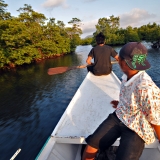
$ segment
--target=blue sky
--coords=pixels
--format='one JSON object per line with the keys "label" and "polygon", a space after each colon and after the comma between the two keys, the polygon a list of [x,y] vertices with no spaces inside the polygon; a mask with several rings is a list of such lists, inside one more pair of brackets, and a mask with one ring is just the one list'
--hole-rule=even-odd
{"label": "blue sky", "polygon": [[160,0],[120,0],[66,0],[3,0],[8,4],[7,11],[11,13],[12,16],[17,16],[20,14],[16,10],[20,9],[19,8],[24,6],[24,4],[28,4],[32,6],[33,10],[43,14],[48,18],[55,18],[56,20],[60,20],[64,22],[67,27],[69,21],[73,18],[79,18],[82,22],[82,26],[81,26],[83,33],[81,37],[83,38],[87,36],[88,35],[92,35],[95,30],[95,26],[97,23],[99,18],[108,17],[112,15],[116,17],[120,17],[120,27],[124,28],[128,26],[137,27],[139,27],[146,24],[155,22],[160,25]]}

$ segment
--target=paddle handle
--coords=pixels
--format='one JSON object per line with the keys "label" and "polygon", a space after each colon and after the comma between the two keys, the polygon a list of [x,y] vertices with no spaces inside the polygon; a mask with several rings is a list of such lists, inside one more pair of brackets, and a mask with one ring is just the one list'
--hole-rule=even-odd
{"label": "paddle handle", "polygon": [[[92,64],[91,65],[85,64],[87,65],[76,66],[76,68],[86,68],[87,66],[91,66]],[[111,61],[111,64],[115,64],[119,62],[115,60],[116,61]]]}
{"label": "paddle handle", "polygon": [[[78,66],[66,67],[61,67],[49,68],[47,72],[49,76],[50,75],[53,75],[62,73],[66,72],[70,70],[76,69],[80,68],[78,69],[85,68],[92,65],[91,63],[91,65],[85,64],[83,65]],[[111,61],[111,65],[112,64],[118,63],[118,61]]]}
{"label": "paddle handle", "polygon": [[14,160],[17,155],[18,155],[21,150],[20,147],[11,158],[10,160]]}
{"label": "paddle handle", "polygon": [[111,64],[115,64],[119,62],[116,60],[113,61],[111,61]]}
{"label": "paddle handle", "polygon": [[77,68],[85,68],[90,65],[87,64],[85,65],[77,66]]}

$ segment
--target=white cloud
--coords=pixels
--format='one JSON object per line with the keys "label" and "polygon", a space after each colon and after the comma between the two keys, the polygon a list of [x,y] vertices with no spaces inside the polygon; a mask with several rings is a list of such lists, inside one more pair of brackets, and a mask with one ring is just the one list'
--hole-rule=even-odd
{"label": "white cloud", "polygon": [[[119,15],[120,19],[120,27],[126,28],[126,27],[130,26],[135,27],[139,27],[143,25],[147,25],[146,24],[155,22],[159,24],[160,22],[159,18],[154,14],[150,13],[145,10],[140,9],[136,8],[134,10],[133,8],[130,12]],[[95,26],[98,22],[98,19],[95,19],[95,20],[84,22],[82,21],[83,25],[84,24],[81,28],[82,28],[83,33],[81,37],[84,38],[88,35],[92,35],[96,30]],[[86,18],[85,16],[85,19],[91,19],[90,17]]]}
{"label": "white cloud", "polygon": [[69,6],[66,4],[66,0],[47,0],[41,5],[45,8],[51,8],[52,9],[58,7],[62,7],[66,8]]}
{"label": "white cloud", "polygon": [[83,24],[81,27],[83,33],[81,37],[84,38],[88,35],[92,35],[96,30],[95,26],[98,22],[98,21],[96,18],[95,20],[84,22],[82,22]]}
{"label": "white cloud", "polygon": [[122,14],[118,17],[120,17],[120,26],[124,28],[126,28],[128,26],[136,27],[140,27],[141,26],[149,23],[149,22],[153,23],[151,22],[155,22],[156,15],[154,14],[152,14],[146,11],[147,10],[143,10],[136,8],[134,9],[132,9],[131,12]]}
{"label": "white cloud", "polygon": [[85,2],[92,2],[97,1],[99,0],[82,0]]}

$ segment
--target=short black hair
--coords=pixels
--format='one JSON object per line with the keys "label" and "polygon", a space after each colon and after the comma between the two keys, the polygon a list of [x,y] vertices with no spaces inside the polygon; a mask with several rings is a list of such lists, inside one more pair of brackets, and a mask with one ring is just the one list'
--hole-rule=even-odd
{"label": "short black hair", "polygon": [[103,33],[101,31],[100,33],[96,35],[96,40],[97,44],[104,44],[105,40],[105,37]]}

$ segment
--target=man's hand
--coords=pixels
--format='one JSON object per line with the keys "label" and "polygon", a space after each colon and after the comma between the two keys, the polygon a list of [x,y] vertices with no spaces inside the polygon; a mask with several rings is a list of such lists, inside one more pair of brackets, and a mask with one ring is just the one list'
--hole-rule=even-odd
{"label": "man's hand", "polygon": [[160,144],[160,125],[157,125],[151,124],[155,131],[158,139],[159,141]]}
{"label": "man's hand", "polygon": [[113,108],[117,108],[119,101],[115,100],[114,100],[109,103],[113,105],[112,106]]}

